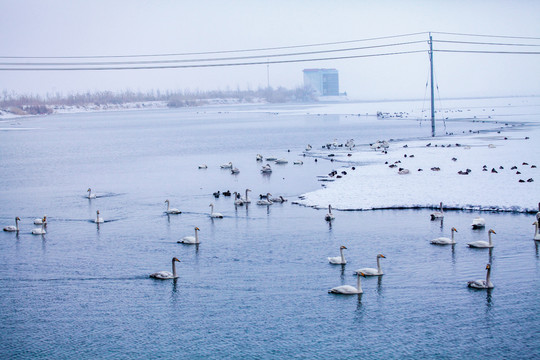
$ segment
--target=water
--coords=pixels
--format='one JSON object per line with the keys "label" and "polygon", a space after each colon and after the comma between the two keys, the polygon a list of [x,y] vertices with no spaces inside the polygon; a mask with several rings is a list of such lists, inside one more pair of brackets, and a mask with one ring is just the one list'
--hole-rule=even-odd
{"label": "water", "polygon": [[[0,233],[0,357],[5,358],[324,358],[461,358],[496,357],[534,358],[540,356],[540,320],[537,303],[540,292],[540,250],[532,239],[532,215],[483,213],[489,227],[496,229],[494,251],[469,249],[465,242],[487,239],[487,230],[470,230],[473,212],[447,212],[443,223],[429,220],[429,210],[338,211],[332,225],[324,221],[324,211],[292,205],[294,197],[322,186],[315,177],[351,164],[300,156],[307,142],[315,146],[353,138],[358,145],[385,138],[415,138],[429,136],[430,127],[415,121],[399,119],[378,120],[367,116],[305,115],[294,106],[256,112],[230,112],[226,109],[164,110],[51,116],[5,122],[1,127],[20,130],[0,131],[1,174],[0,179],[0,220],[3,228],[20,216],[21,233]],[[363,278],[363,296],[339,296],[326,293],[329,288],[344,284],[355,285],[354,269],[375,266],[377,253],[382,253],[383,278]],[[284,205],[235,207],[230,197],[213,198],[213,191],[242,191],[250,187],[252,200],[266,192],[290,198]],[[255,154],[288,158],[289,164],[275,167],[271,176],[261,176]],[[493,291],[477,291],[466,288],[467,281],[484,278],[486,263],[492,262]],[[180,276],[176,281],[160,281],[148,278],[149,273],[170,269],[173,255],[182,261],[176,265]],[[449,235],[452,226],[458,229],[454,248],[429,245],[431,238]],[[494,123],[447,122],[450,131],[493,128]],[[47,235],[31,235],[32,219],[48,215]],[[175,243],[183,236],[192,235],[194,226],[199,226],[201,243],[198,247]],[[326,257],[339,255],[339,245],[346,245],[347,266],[328,265]],[[231,161],[242,171],[235,177],[218,165]],[[211,202],[226,218],[211,220],[208,215]],[[165,199],[184,213],[165,216]],[[92,222],[98,209],[106,222],[98,226]],[[97,199],[85,199],[88,186],[99,195]],[[294,159],[303,159],[304,165],[292,165]],[[201,162],[209,166],[205,171],[197,168]]]}

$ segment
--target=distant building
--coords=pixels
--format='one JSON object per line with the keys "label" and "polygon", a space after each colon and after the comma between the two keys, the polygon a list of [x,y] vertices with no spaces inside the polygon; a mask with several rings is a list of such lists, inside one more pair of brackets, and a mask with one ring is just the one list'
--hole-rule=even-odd
{"label": "distant building", "polygon": [[316,95],[321,96],[339,96],[339,80],[338,71],[335,69],[303,69],[304,83],[304,87],[311,88],[315,91]]}

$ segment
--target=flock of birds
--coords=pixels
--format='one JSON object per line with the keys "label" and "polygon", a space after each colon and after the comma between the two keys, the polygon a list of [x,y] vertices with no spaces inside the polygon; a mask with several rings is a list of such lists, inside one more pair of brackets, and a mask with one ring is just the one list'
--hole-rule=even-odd
{"label": "flock of birds", "polygon": [[[384,274],[381,267],[380,259],[386,257],[382,254],[378,254],[376,258],[377,264],[377,268],[362,268],[353,272],[357,277],[357,282],[356,287],[349,285],[343,285],[331,288],[328,292],[333,294],[350,295],[363,293],[361,285],[361,277],[372,276],[381,276]],[[490,289],[494,287],[491,278],[491,270],[492,266],[489,262],[486,266],[486,278],[476,280],[468,281],[466,286],[476,289]],[[492,234],[497,234],[493,229],[489,229],[488,234],[488,241],[475,241],[466,244],[471,248],[483,248],[490,249],[494,247],[492,240]],[[451,233],[451,238],[445,237],[441,237],[431,240],[430,243],[434,245],[455,245],[454,233],[458,230],[452,226]],[[343,251],[348,248],[345,246],[340,246],[340,256],[332,257],[328,257],[329,264],[342,265],[348,264]],[[534,241],[540,241],[540,202],[539,205],[539,210],[536,216],[536,220],[533,224],[535,227]],[[471,225],[472,229],[480,229],[485,227],[486,223],[484,218],[480,217],[475,217]],[[444,215],[442,202],[441,201],[439,210],[430,214],[431,220],[443,219]],[[330,215],[331,206],[329,206],[329,213]]]}

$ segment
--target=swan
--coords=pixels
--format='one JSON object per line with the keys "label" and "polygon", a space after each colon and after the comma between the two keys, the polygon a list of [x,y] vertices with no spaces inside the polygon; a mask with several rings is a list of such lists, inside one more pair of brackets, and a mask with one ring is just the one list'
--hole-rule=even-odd
{"label": "swan", "polygon": [[169,279],[173,279],[178,278],[176,271],[175,262],[181,262],[175,257],[173,258],[172,259],[172,273],[171,273],[167,271],[161,271],[148,275],[152,278],[163,280]]}
{"label": "swan", "polygon": [[328,212],[325,216],[325,220],[327,221],[331,221],[335,219],[335,217],[332,213],[331,210],[331,206],[329,203],[328,208]]}
{"label": "swan", "polygon": [[363,291],[361,287],[361,276],[365,276],[365,274],[361,272],[357,274],[357,286],[356,288],[350,285],[344,285],[332,288],[327,292],[330,293],[340,294],[347,295],[359,294],[363,293]]}
{"label": "swan", "polygon": [[175,208],[170,208],[170,203],[168,199],[164,201],[167,205],[167,210],[165,212],[168,214],[182,214],[180,213],[182,212]]}
{"label": "swan", "polygon": [[3,230],[7,232],[18,232],[19,230],[18,221],[20,221],[20,219],[21,218],[17,217],[15,219],[15,226],[11,225],[4,227]]}
{"label": "swan", "polygon": [[207,169],[207,165],[206,164],[202,164],[198,166],[198,169]]}
{"label": "swan", "polygon": [[493,246],[491,236],[491,234],[496,234],[496,232],[492,229],[491,228],[488,232],[489,242],[483,241],[477,241],[466,244],[470,247],[479,248],[492,248]]}
{"label": "swan", "polygon": [[248,192],[252,191],[250,189],[246,189],[245,192],[245,198],[242,199],[244,203],[248,204],[251,203],[251,199],[250,201],[248,197]]}
{"label": "swan", "polygon": [[473,229],[485,228],[485,219],[481,217],[477,217],[475,218],[474,218],[472,223],[471,225]]}
{"label": "swan", "polygon": [[434,212],[429,216],[431,216],[431,220],[440,219],[442,219],[444,217],[443,210],[443,205],[441,201],[440,204],[440,211],[436,212]]}
{"label": "swan", "polygon": [[494,286],[490,279],[491,268],[491,264],[487,264],[486,267],[487,272],[485,280],[481,280],[469,281],[468,283],[468,287],[479,289],[489,289],[494,288]]}
{"label": "swan", "polygon": [[102,219],[99,215],[100,213],[98,209],[96,212],[97,216],[96,214],[96,219],[93,221],[96,223],[102,223],[104,222],[103,217]]}
{"label": "swan", "polygon": [[379,276],[383,275],[383,272],[381,268],[380,262],[380,258],[384,258],[386,257],[382,254],[378,254],[377,257],[377,269],[373,268],[365,268],[359,269],[355,271],[355,274],[362,273],[366,276]]}
{"label": "swan", "polygon": [[532,224],[535,225],[535,231],[534,240],[536,240],[540,241],[540,236],[539,225],[538,221],[536,221]]}
{"label": "swan", "polygon": [[190,244],[199,244],[198,231],[200,231],[201,230],[197,227],[195,227],[195,236],[187,236],[183,237],[181,241],[177,241],[177,243]]}
{"label": "swan", "polygon": [[239,193],[235,192],[233,193],[234,195],[235,200],[234,203],[235,205],[242,206],[244,205],[244,202]]}
{"label": "swan", "polygon": [[343,250],[348,248],[344,247],[346,246],[341,246],[340,249],[340,256],[334,257],[328,257],[328,261],[332,264],[343,265],[345,265],[347,262],[344,256]]}
{"label": "swan", "polygon": [[269,164],[267,164],[263,166],[261,170],[262,173],[271,173],[272,171],[272,170]]}
{"label": "swan", "polygon": [[35,228],[32,230],[32,234],[37,235],[42,235],[46,234],[45,227],[45,223],[43,223],[40,228]]}
{"label": "swan", "polygon": [[223,218],[223,215],[220,213],[215,213],[214,210],[214,205],[212,202],[209,206],[211,207],[211,211],[210,216],[212,218]]}
{"label": "swan", "polygon": [[263,156],[261,154],[257,154],[256,157],[256,161],[261,161],[263,160]]}
{"label": "swan", "polygon": [[46,215],[42,218],[40,218],[34,219],[34,223],[35,225],[39,225],[46,224],[47,223],[47,219]]}
{"label": "swan", "polygon": [[88,199],[92,199],[96,198],[96,194],[92,194],[91,192],[91,188],[88,188],[87,193],[88,191],[88,195],[86,196]]}
{"label": "swan", "polygon": [[454,227],[452,227],[451,232],[451,239],[446,237],[441,237],[431,240],[430,244],[443,245],[452,245],[456,243],[454,239],[454,232],[457,232],[457,229]]}
{"label": "swan", "polygon": [[309,151],[312,150],[312,146],[309,144],[308,144],[305,149],[305,151]]}
{"label": "swan", "polygon": [[272,198],[271,200],[274,204],[274,202],[281,203],[287,202],[287,199],[283,198],[284,197],[280,195],[280,196],[276,198]]}
{"label": "swan", "polygon": [[231,174],[238,174],[240,172],[238,168],[234,167],[235,168],[231,168]]}
{"label": "swan", "polygon": [[231,162],[224,164],[220,165],[220,168],[225,169],[231,169],[233,166],[232,162]]}
{"label": "swan", "polygon": [[272,205],[273,203],[270,198],[271,194],[267,192],[266,199],[261,199],[257,201],[257,204],[260,205]]}

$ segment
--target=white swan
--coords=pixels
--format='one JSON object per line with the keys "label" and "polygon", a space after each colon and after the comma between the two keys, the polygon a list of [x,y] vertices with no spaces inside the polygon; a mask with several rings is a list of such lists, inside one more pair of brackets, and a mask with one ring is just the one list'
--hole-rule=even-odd
{"label": "white swan", "polygon": [[263,166],[261,170],[262,173],[271,173],[272,171],[271,166],[268,164],[267,164]]}
{"label": "white swan", "polygon": [[88,188],[87,193],[88,191],[88,195],[86,196],[89,200],[90,199],[96,198],[96,194],[92,194],[91,192],[91,188]]}
{"label": "white swan", "polygon": [[245,198],[242,198],[242,201],[247,204],[251,203],[251,199],[250,201],[248,197],[248,192],[252,191],[250,189],[246,189],[245,192]]}
{"label": "white swan", "polygon": [[346,246],[341,246],[340,249],[340,256],[334,257],[328,257],[328,261],[332,264],[343,265],[345,265],[347,262],[344,256],[343,250],[348,248],[344,247]]}
{"label": "white swan", "polygon": [[325,220],[327,221],[331,221],[335,219],[335,217],[332,213],[331,210],[331,206],[329,203],[328,208],[328,212],[325,216]]}
{"label": "white swan", "polygon": [[239,206],[243,206],[244,205],[244,201],[241,197],[239,193],[235,192],[234,193],[234,204]]}
{"label": "white swan", "polygon": [[472,223],[471,225],[473,229],[485,228],[485,219],[481,217],[477,217],[475,218],[474,218]]}
{"label": "white swan", "polygon": [[487,264],[486,267],[487,272],[485,280],[481,280],[469,281],[468,283],[468,287],[479,289],[489,289],[494,288],[494,286],[490,279],[491,268],[491,264]]}
{"label": "white swan", "polygon": [[3,228],[3,231],[10,232],[18,232],[19,230],[18,221],[20,221],[20,218],[16,216],[15,221],[16,226],[10,225]]}
{"label": "white swan", "polygon": [[382,271],[380,263],[380,258],[384,258],[386,257],[382,254],[378,254],[377,257],[377,269],[373,268],[365,268],[359,269],[354,272],[355,274],[362,273],[366,276],[379,276],[383,275],[383,271]]}
{"label": "white swan", "polygon": [[240,171],[238,168],[234,167],[232,168],[231,169],[231,174],[238,174]]}
{"label": "white swan", "polygon": [[365,276],[366,275],[362,273],[358,273],[357,276],[357,286],[356,288],[350,285],[344,285],[332,288],[327,292],[330,293],[340,294],[347,295],[359,294],[363,293],[363,291],[361,287],[361,276]]}
{"label": "white swan", "polygon": [[457,232],[457,229],[454,227],[452,227],[451,232],[451,239],[446,237],[441,237],[431,240],[430,244],[443,245],[452,245],[456,243],[454,239],[454,232]]}
{"label": "white swan", "polygon": [[99,210],[96,211],[97,216],[96,214],[96,219],[93,221],[96,223],[103,223],[104,221],[104,219],[99,216],[100,214]]}
{"label": "white swan", "polygon": [[312,146],[309,144],[308,144],[305,149],[305,151],[309,151],[312,150]]}
{"label": "white swan", "polygon": [[40,218],[34,219],[34,223],[35,225],[39,225],[46,224],[47,222],[47,217],[46,215],[42,218]]}
{"label": "white swan", "polygon": [[263,156],[261,154],[257,154],[256,157],[256,161],[261,161],[263,160]]}
{"label": "white swan", "polygon": [[535,225],[535,231],[534,240],[536,240],[540,241],[540,232],[539,225],[538,221],[536,221],[532,224]]}
{"label": "white swan", "polygon": [[205,164],[200,164],[198,167],[198,169],[207,169],[207,165]]}
{"label": "white swan", "polygon": [[220,165],[220,168],[225,169],[229,169],[233,167],[233,166],[232,162],[231,162],[224,164]]}
{"label": "white swan", "polygon": [[440,211],[436,212],[432,212],[434,213],[430,214],[431,220],[440,219],[444,218],[443,207],[443,205],[441,201],[440,203]]}
{"label": "white swan", "polygon": [[267,193],[266,199],[261,199],[257,201],[257,204],[260,205],[272,205],[273,203],[270,198],[271,194],[269,193]]}
{"label": "white swan", "polygon": [[212,202],[209,206],[211,207],[211,211],[210,216],[212,218],[223,218],[223,215],[220,213],[214,212],[214,205]]}
{"label": "white swan", "polygon": [[195,236],[186,236],[181,239],[181,241],[177,241],[177,243],[190,244],[199,244],[200,242],[199,243],[198,231],[200,231],[201,230],[197,227],[195,227]]}
{"label": "white swan", "polygon": [[165,212],[168,214],[182,214],[180,213],[182,212],[175,208],[170,208],[170,203],[168,199],[164,201],[167,205],[167,210]]}
{"label": "white swan", "polygon": [[169,279],[173,279],[178,278],[176,271],[175,262],[181,262],[175,257],[173,258],[172,259],[172,273],[171,273],[167,271],[161,271],[148,275],[152,278],[163,280]]}
{"label": "white swan", "polygon": [[37,235],[42,235],[46,234],[45,228],[45,224],[43,223],[40,228],[35,228],[32,230],[32,234]]}
{"label": "white swan", "polygon": [[491,233],[492,234],[496,234],[496,232],[492,229],[491,228],[488,232],[489,242],[483,241],[477,241],[466,244],[470,247],[477,248],[491,248],[495,246],[492,243]]}

